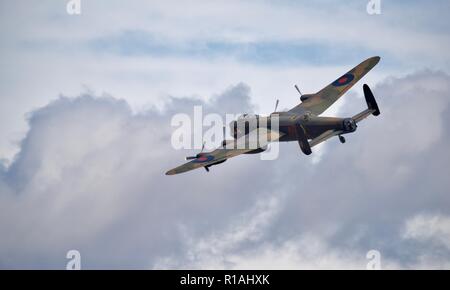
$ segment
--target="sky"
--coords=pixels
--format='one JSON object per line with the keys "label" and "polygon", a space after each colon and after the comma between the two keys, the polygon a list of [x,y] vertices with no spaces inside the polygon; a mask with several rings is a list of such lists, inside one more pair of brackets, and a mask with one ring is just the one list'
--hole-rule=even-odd
{"label": "sky", "polygon": [[[0,0],[0,230],[0,269],[64,269],[67,262],[66,253],[73,249],[80,251],[82,268],[171,269],[185,268],[244,269],[263,268],[290,269],[366,269],[368,252],[373,249],[380,253],[382,269],[450,269],[450,221],[449,170],[450,50],[449,23],[446,19],[450,1],[381,1],[381,15],[369,15],[366,10],[367,1],[200,1],[188,3],[176,1],[141,1],[81,0],[81,15],[69,15],[66,10],[67,1],[24,1]],[[282,109],[295,106],[300,100],[292,85],[297,84],[304,93],[314,93],[363,60],[374,55],[382,57],[380,63],[331,108],[324,114],[330,116],[352,116],[366,107],[361,91],[363,82],[371,85],[382,114],[365,120],[343,145],[333,138],[308,156],[303,155],[295,142],[280,145],[280,156],[277,160],[264,161],[253,155],[240,156],[212,168],[210,173],[199,170],[176,176],[164,176],[167,170],[183,162],[185,156],[195,154],[196,150],[174,150],[171,145],[171,118],[178,113],[192,114],[194,105],[202,105],[206,113],[271,113],[278,98]]]}

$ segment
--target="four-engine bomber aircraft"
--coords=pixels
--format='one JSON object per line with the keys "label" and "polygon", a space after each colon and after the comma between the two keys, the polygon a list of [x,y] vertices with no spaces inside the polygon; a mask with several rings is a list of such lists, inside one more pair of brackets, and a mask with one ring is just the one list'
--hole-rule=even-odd
{"label": "four-engine bomber aircraft", "polygon": [[[373,95],[368,85],[364,84],[363,89],[368,108],[350,118],[324,117],[318,117],[324,112],[379,62],[380,57],[376,56],[364,61],[315,94],[301,94],[297,86],[295,87],[301,96],[301,103],[287,112],[276,112],[277,105],[271,116],[263,117],[256,115],[244,114],[230,124],[233,135],[233,140],[223,140],[222,146],[211,152],[201,152],[195,156],[185,158],[190,161],[165,173],[169,176],[202,167],[209,171],[209,167],[225,162],[229,158],[242,154],[262,153],[270,142],[297,141],[303,153],[307,155],[312,153],[311,148],[334,136],[338,136],[341,142],[345,144],[345,138],[341,135],[354,132],[357,128],[357,123],[370,115],[378,116],[380,111]],[[274,116],[278,117],[278,130],[272,129],[270,121]],[[248,141],[254,138],[258,139],[257,148],[248,146]],[[247,123],[257,123],[256,129],[250,129]],[[238,128],[245,128],[243,131]]]}

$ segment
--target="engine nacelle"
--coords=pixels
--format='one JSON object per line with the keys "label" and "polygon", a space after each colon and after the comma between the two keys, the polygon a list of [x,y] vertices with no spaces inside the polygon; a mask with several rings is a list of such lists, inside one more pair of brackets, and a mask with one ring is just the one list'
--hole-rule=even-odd
{"label": "engine nacelle", "polygon": [[248,114],[244,114],[240,116],[239,116],[237,120],[238,121],[233,121],[230,123],[230,127],[232,134],[233,138],[236,139],[240,138],[242,136],[249,134],[249,132],[259,127],[259,115]]}
{"label": "engine nacelle", "polygon": [[350,118],[345,118],[342,123],[342,128],[345,134],[346,133],[350,133],[356,131],[357,127],[357,125],[354,119]]}
{"label": "engine nacelle", "polygon": [[245,154],[257,154],[263,152],[267,150],[267,147],[263,148],[258,148],[254,150],[244,153]]}
{"label": "engine nacelle", "polygon": [[302,94],[300,98],[301,102],[305,102],[306,101],[311,97],[314,95],[312,94]]}
{"label": "engine nacelle", "polygon": [[239,135],[237,121],[233,121],[230,123],[230,127],[233,138],[236,139],[238,138],[240,134]]}

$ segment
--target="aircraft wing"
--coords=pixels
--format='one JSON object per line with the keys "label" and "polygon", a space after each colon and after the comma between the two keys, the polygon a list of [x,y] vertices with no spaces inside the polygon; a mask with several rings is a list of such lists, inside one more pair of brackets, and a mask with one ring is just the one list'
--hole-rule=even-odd
{"label": "aircraft wing", "polygon": [[[367,104],[368,108],[365,110],[353,116],[352,119],[357,123],[359,123],[370,115],[376,116],[380,115],[380,111],[378,105],[372,92],[367,84],[364,84],[363,87],[364,94]],[[344,132],[340,130],[328,130],[323,133],[310,141],[309,142],[309,146],[312,147],[317,145],[329,139],[329,138],[343,134]]]}
{"label": "aircraft wing", "polygon": [[343,133],[342,131],[338,130],[330,130],[326,131],[317,137],[309,141],[310,147],[313,147],[327,140],[332,137],[337,136]]}
{"label": "aircraft wing", "polygon": [[309,111],[316,115],[320,115],[343,95],[347,91],[367,73],[379,62],[380,58],[381,57],[375,56],[364,61],[342,76],[321,90],[317,93],[303,96],[308,96],[308,98],[288,112],[300,114]]}
{"label": "aircraft wing", "polygon": [[256,148],[248,146],[249,140],[258,140],[258,148],[266,147],[271,142],[276,141],[283,136],[283,133],[277,131],[264,128],[260,128],[252,131],[247,135],[234,140],[228,140],[226,147],[220,147],[211,152],[207,152],[199,154],[199,157],[193,160],[166,172],[166,175],[172,175],[181,173],[202,167],[207,167],[224,161],[227,159],[255,150]]}

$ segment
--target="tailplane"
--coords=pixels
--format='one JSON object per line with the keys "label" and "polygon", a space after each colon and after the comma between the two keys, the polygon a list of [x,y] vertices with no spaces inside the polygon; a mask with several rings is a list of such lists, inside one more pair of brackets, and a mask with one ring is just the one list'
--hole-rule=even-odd
{"label": "tailplane", "polygon": [[364,84],[363,87],[364,95],[369,109],[374,111],[371,113],[375,116],[376,116],[380,115],[380,111],[378,107],[377,103],[373,94],[371,90],[367,84]]}
{"label": "tailplane", "polygon": [[363,87],[364,94],[368,108],[367,109],[352,117],[355,121],[357,123],[359,122],[371,114],[375,116],[376,116],[380,115],[380,111],[377,103],[373,94],[371,90],[367,84],[364,84]]}

